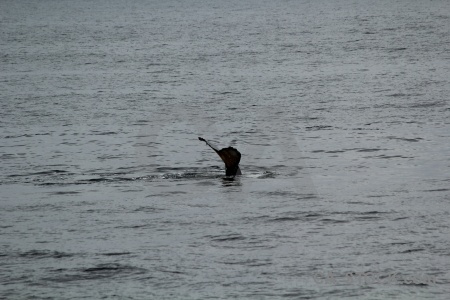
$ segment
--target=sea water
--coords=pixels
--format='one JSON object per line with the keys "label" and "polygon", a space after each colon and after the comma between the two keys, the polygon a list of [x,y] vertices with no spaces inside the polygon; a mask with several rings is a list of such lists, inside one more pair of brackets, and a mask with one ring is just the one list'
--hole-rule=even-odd
{"label": "sea water", "polygon": [[[450,245],[450,129],[450,2],[444,0],[426,1],[115,1],[20,1],[0,2],[0,169],[0,298],[11,299],[447,299],[449,293]],[[223,162],[210,148],[198,140],[199,135],[220,147],[232,146],[240,150],[242,176],[225,179]]]}

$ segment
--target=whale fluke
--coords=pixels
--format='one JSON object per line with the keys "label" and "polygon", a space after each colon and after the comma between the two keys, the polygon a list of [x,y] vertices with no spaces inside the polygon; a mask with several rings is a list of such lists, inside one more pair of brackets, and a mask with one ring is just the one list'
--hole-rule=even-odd
{"label": "whale fluke", "polygon": [[224,148],[220,150],[219,150],[215,148],[204,139],[200,137],[197,138],[201,141],[203,141],[210,147],[218,154],[225,164],[226,172],[226,176],[230,176],[241,175],[241,171],[239,167],[239,163],[241,158],[241,153],[236,149],[232,147]]}

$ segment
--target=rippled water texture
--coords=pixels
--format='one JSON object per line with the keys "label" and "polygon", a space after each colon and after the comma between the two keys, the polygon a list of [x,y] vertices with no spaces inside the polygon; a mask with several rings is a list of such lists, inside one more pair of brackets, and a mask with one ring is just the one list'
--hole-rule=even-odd
{"label": "rippled water texture", "polygon": [[[5,0],[0,2],[0,158],[0,299],[21,299],[447,299],[450,289],[450,162],[450,104],[450,1],[324,1],[50,1]],[[242,153],[241,167],[243,175],[232,180],[225,178],[221,159],[196,137],[201,136],[221,147],[234,146]]]}

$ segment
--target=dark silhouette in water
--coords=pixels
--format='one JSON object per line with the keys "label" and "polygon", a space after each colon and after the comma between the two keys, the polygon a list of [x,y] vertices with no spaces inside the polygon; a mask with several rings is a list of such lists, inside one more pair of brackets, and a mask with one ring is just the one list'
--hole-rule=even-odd
{"label": "dark silhouette in water", "polygon": [[226,176],[230,176],[241,175],[241,171],[239,167],[239,163],[241,158],[241,153],[236,149],[232,147],[224,148],[220,150],[218,150],[212,146],[204,139],[200,137],[198,137],[199,141],[203,141],[217,153],[221,158],[225,164],[226,170]]}

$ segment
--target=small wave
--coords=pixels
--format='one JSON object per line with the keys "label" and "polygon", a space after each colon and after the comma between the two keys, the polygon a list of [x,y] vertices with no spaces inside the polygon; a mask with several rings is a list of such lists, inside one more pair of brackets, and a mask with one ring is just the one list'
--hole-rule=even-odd
{"label": "small wave", "polygon": [[437,107],[441,107],[446,105],[448,104],[444,101],[434,101],[432,102],[417,102],[411,105],[410,107],[413,108],[422,108]]}
{"label": "small wave", "polygon": [[332,215],[348,215],[367,216],[384,214],[389,214],[389,212],[377,211],[368,211],[364,212],[358,211],[337,211],[335,212],[331,212]]}
{"label": "small wave", "polygon": [[423,191],[427,192],[445,192],[450,191],[450,189],[444,188],[440,188],[442,189],[436,189],[426,190]]}
{"label": "small wave", "polygon": [[398,217],[400,218],[396,218],[391,221],[397,221],[407,219],[409,219],[409,217]]}
{"label": "small wave", "polygon": [[[41,182],[35,184],[39,186],[60,186],[81,185],[85,185],[99,183],[114,183],[132,181],[151,181],[160,178],[160,176],[154,175],[152,176],[126,177],[102,177],[83,179],[78,180],[74,181],[67,181],[63,180],[59,181]],[[77,193],[75,192],[55,192],[61,195],[67,193]]]}
{"label": "small wave", "polygon": [[93,134],[91,135],[112,135],[117,134],[117,132],[111,131],[107,131],[103,132],[99,131],[92,131]]}
{"label": "small wave", "polygon": [[81,270],[84,272],[93,273],[91,272],[100,273],[119,273],[124,271],[127,272],[137,270],[145,270],[127,265],[124,265],[113,263],[110,264],[100,264],[94,267],[88,268]]}
{"label": "small wave", "polygon": [[343,223],[348,223],[351,221],[347,220],[342,220],[327,218],[321,219],[322,222],[331,223],[336,223],[334,224]]}
{"label": "small wave", "polygon": [[69,171],[54,169],[56,170],[48,170],[44,171],[36,172],[21,174],[17,174],[7,175],[10,177],[14,177],[31,176],[37,176],[42,175],[40,176],[47,175],[66,174],[73,174],[68,172]]}
{"label": "small wave", "polygon": [[114,263],[109,263],[105,264],[99,264],[93,267],[75,270],[61,269],[55,270],[59,273],[64,272],[76,272],[72,274],[59,274],[55,277],[42,278],[46,281],[60,282],[60,283],[76,281],[85,280],[91,280],[108,278],[118,276],[126,276],[138,274],[143,274],[147,272],[147,269],[126,265]]}
{"label": "small wave", "polygon": [[380,195],[369,195],[366,197],[371,198],[381,198],[386,197],[390,197],[393,195],[382,194]]}
{"label": "small wave", "polygon": [[18,255],[19,257],[26,258],[40,259],[45,258],[61,258],[70,257],[74,256],[74,254],[63,252],[47,250],[31,250],[26,252],[20,253]]}
{"label": "small wave", "polygon": [[421,251],[423,251],[426,249],[420,248],[416,249],[409,249],[404,251],[398,252],[403,254],[405,253],[409,253]]}
{"label": "small wave", "polygon": [[360,214],[364,215],[379,214],[383,214],[388,212],[376,211],[369,211],[367,212],[363,212]]}
{"label": "small wave", "polygon": [[361,148],[357,149],[354,149],[358,152],[372,152],[379,151],[388,150],[388,149],[372,148]]}
{"label": "small wave", "polygon": [[223,242],[232,241],[243,240],[247,239],[243,236],[238,234],[230,234],[230,235],[212,236],[206,236],[208,237],[214,242]]}
{"label": "small wave", "polygon": [[60,205],[52,204],[39,204],[35,205],[23,205],[17,206],[17,208],[24,212],[26,211],[30,212],[37,211],[44,211],[48,212],[53,211],[59,211],[64,210],[64,207]]}
{"label": "small wave", "polygon": [[142,206],[140,207],[135,209],[134,212],[139,212],[154,213],[164,211],[164,209],[148,206]]}
{"label": "small wave", "polygon": [[278,217],[268,220],[270,222],[278,222],[295,221],[299,221],[303,218],[301,217],[291,217],[288,216],[284,217]]}
{"label": "small wave", "polygon": [[109,253],[102,253],[99,255],[108,256],[115,256],[128,255],[133,253],[130,252],[113,252]]}
{"label": "small wave", "polygon": [[379,216],[358,216],[360,217],[356,217],[355,219],[360,220],[370,220],[381,219],[381,217]]}
{"label": "small wave", "polygon": [[401,51],[407,50],[407,48],[403,47],[397,47],[399,48],[394,48],[388,49],[388,52],[392,52]]}
{"label": "small wave", "polygon": [[373,156],[372,158],[386,159],[399,158],[412,158],[414,157],[409,157],[401,155],[379,155],[377,156]]}
{"label": "small wave", "polygon": [[413,242],[405,242],[401,241],[403,242],[395,242],[389,243],[392,245],[404,245],[413,244]]}
{"label": "small wave", "polygon": [[125,225],[116,226],[115,228],[127,229],[131,229],[144,228],[151,227],[151,225],[147,224],[142,224],[138,225],[127,225],[123,226]]}
{"label": "small wave", "polygon": [[220,262],[221,263],[227,265],[235,265],[253,267],[264,266],[268,266],[273,264],[271,259],[259,259],[255,258],[257,259],[230,259]]}
{"label": "small wave", "polygon": [[158,268],[157,271],[164,272],[164,273],[179,274],[185,274],[187,273],[176,270],[171,270],[162,268]]}
{"label": "small wave", "polygon": [[8,135],[4,137],[5,139],[14,138],[26,137],[29,138],[27,137],[39,136],[50,135],[50,133],[37,133],[35,134],[29,134],[13,135]]}
{"label": "small wave", "polygon": [[406,138],[393,136],[389,136],[385,138],[393,140],[398,140],[410,142],[419,142],[419,141],[424,139],[420,138]]}
{"label": "small wave", "polygon": [[309,131],[326,130],[331,130],[332,128],[332,126],[326,125],[319,125],[315,126],[309,126],[304,128]]}
{"label": "small wave", "polygon": [[55,192],[50,192],[47,194],[52,195],[56,195],[54,196],[61,195],[75,195],[81,193],[78,191],[59,191]]}
{"label": "small wave", "polygon": [[12,154],[6,153],[7,154],[2,154],[0,157],[3,160],[10,159],[14,159],[18,157],[16,154]]}

